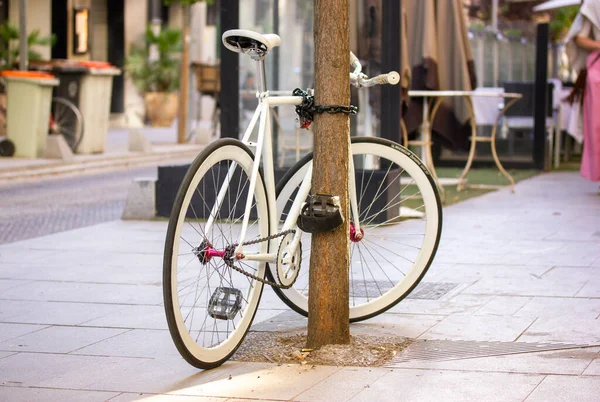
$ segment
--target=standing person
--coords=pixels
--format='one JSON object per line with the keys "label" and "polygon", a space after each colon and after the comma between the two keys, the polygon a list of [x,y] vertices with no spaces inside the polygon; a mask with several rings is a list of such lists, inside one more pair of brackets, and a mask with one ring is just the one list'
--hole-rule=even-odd
{"label": "standing person", "polygon": [[585,0],[582,5],[578,14],[575,19],[567,36],[567,54],[573,67],[580,72],[579,77],[571,94],[567,99],[573,103],[580,102],[582,107],[583,121],[583,154],[580,173],[583,177],[591,181],[600,181],[600,116],[598,112],[600,105],[600,0]]}

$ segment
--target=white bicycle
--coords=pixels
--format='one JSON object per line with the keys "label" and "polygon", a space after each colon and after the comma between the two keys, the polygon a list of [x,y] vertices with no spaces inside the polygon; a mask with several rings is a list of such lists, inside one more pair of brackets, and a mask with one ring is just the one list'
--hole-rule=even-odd
{"label": "white bicycle", "polygon": [[[199,368],[207,369],[219,366],[233,354],[242,342],[255,317],[264,284],[271,285],[281,299],[294,310],[306,316],[308,312],[308,269],[311,255],[328,250],[310,250],[310,234],[298,230],[297,223],[303,205],[310,195],[312,155],[305,156],[275,185],[269,108],[285,105],[302,105],[305,96],[273,96],[266,87],[265,57],[272,48],[280,44],[280,38],[274,34],[262,35],[248,30],[231,30],[223,33],[223,43],[230,50],[246,54],[257,62],[259,85],[257,94],[259,104],[241,141],[233,138],[216,140],[195,158],[183,180],[171,212],[165,244],[163,282],[164,303],[170,332],[177,348],[186,361]],[[382,138],[352,138],[349,179],[351,214],[350,220],[351,260],[349,269],[350,283],[350,321],[359,321],[372,317],[389,309],[410,293],[426,273],[436,253],[442,228],[442,209],[439,195],[431,175],[415,154],[396,143]],[[354,71],[350,74],[352,84],[359,87],[398,82],[398,74],[394,72],[369,79],[361,73],[360,62],[351,54]],[[248,141],[257,123],[259,127],[256,144]]]}

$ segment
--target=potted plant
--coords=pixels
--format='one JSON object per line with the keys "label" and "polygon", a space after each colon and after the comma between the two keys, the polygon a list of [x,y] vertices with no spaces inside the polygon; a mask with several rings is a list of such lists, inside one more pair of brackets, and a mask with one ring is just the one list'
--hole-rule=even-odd
{"label": "potted plant", "polygon": [[179,54],[182,49],[182,34],[180,30],[172,28],[164,28],[158,33],[153,32],[149,25],[144,35],[142,43],[133,44],[130,52],[126,59],[125,68],[139,92],[143,95],[147,118],[152,126],[170,127],[176,116],[178,109],[178,96],[176,92],[179,88],[180,61]]}
{"label": "potted plant", "polygon": [[[20,49],[19,44],[19,28],[7,21],[0,26],[0,60],[3,69],[15,67],[18,61]],[[36,29],[31,32],[27,38],[29,52],[28,57],[29,61],[38,61],[42,60],[42,55],[34,49],[34,47],[41,46],[51,46],[56,42],[56,37],[54,34],[45,37],[41,35],[40,30]]]}

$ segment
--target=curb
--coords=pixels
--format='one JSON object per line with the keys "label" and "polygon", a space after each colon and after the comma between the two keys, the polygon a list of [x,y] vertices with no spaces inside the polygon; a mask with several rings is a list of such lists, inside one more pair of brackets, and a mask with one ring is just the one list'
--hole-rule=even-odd
{"label": "curb", "polygon": [[39,166],[25,166],[6,169],[0,169],[0,181],[6,181],[27,178],[48,176],[95,170],[110,169],[148,164],[167,159],[180,158],[194,158],[205,146],[198,146],[197,148],[178,151],[155,152],[155,153],[131,156],[132,155],[122,155],[106,156],[100,157],[96,160],[86,160],[67,163],[59,162],[55,164]]}

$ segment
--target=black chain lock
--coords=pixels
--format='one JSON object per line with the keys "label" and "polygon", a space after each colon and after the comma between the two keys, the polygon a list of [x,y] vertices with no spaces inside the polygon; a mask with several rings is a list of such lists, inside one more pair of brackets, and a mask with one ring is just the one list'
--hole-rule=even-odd
{"label": "black chain lock", "polygon": [[302,104],[296,106],[295,110],[298,115],[300,123],[300,128],[307,129],[314,120],[314,113],[326,113],[333,114],[342,113],[350,115],[354,115],[358,113],[358,108],[352,105],[348,106],[333,105],[329,106],[319,105],[315,105],[314,96],[308,94],[308,92],[297,87],[293,92],[293,96],[302,96],[303,99]]}

